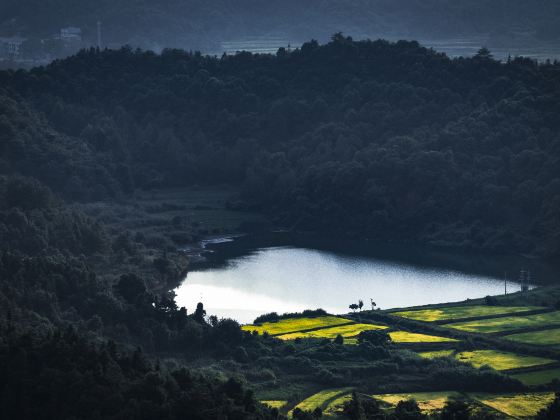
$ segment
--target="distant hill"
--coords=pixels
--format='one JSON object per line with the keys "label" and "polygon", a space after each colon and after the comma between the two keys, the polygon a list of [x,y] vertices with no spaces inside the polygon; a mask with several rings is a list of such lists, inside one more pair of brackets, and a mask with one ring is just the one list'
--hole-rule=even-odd
{"label": "distant hill", "polygon": [[[234,206],[257,209],[275,216],[278,223],[291,228],[394,240],[410,240],[500,252],[520,252],[551,256],[560,254],[560,118],[560,65],[517,59],[503,64],[493,60],[486,49],[470,59],[450,59],[411,42],[359,41],[337,35],[325,46],[311,41],[291,53],[281,49],[276,55],[239,54],[218,59],[171,49],[160,55],[132,49],[89,51],[29,72],[0,72],[0,84],[5,87],[0,132],[9,138],[0,151],[0,169],[36,177],[67,198],[83,200],[117,197],[135,188],[155,188],[201,184],[242,183],[244,194]],[[58,166],[48,169],[55,159]]]}
{"label": "distant hill", "polygon": [[542,0],[529,2],[522,0],[470,0],[458,2],[454,0],[359,0],[351,1],[329,0],[288,0],[279,2],[251,0],[226,1],[176,0],[99,0],[90,2],[63,0],[4,0],[0,6],[0,35],[21,34],[28,37],[45,37],[57,33],[64,26],[77,26],[83,28],[84,38],[91,45],[97,42],[97,22],[101,20],[104,43],[108,45],[128,44],[148,48],[176,47],[216,52],[221,42],[241,38],[256,38],[274,35],[290,40],[318,39],[324,41],[333,33],[340,31],[360,37],[418,38],[455,38],[465,36],[482,36],[495,42],[511,43],[519,40],[558,40],[560,36],[560,4],[555,0]]}

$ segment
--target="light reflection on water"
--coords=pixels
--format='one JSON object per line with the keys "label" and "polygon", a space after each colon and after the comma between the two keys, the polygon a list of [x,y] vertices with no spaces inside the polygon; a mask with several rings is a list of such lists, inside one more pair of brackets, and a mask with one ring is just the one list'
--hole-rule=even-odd
{"label": "light reflection on water", "polygon": [[[230,317],[244,323],[252,321],[257,315],[271,311],[282,312],[321,308],[334,313],[348,313],[348,305],[362,299],[366,308],[370,307],[370,297],[383,309],[461,300],[503,293],[505,282],[501,279],[437,268],[430,268],[367,257],[354,257],[326,251],[294,247],[275,247],[262,249],[248,256],[235,258],[224,267],[190,272],[182,284],[175,290],[177,303],[192,312],[199,301],[203,302],[208,313],[224,317]],[[520,287],[518,283],[508,282],[508,292],[518,291]]]}

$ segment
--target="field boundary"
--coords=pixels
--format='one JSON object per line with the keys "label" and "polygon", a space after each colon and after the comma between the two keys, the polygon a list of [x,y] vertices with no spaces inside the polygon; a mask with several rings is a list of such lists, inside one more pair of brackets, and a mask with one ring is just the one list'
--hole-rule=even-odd
{"label": "field boundary", "polygon": [[[535,315],[556,311],[552,308],[544,308],[546,309],[533,310],[529,311],[508,313],[491,315],[461,318],[441,320],[431,321],[430,324],[437,325],[444,325],[454,323],[464,322],[471,321],[475,321],[508,317],[526,316]],[[427,321],[420,321],[423,322],[429,322]]]}

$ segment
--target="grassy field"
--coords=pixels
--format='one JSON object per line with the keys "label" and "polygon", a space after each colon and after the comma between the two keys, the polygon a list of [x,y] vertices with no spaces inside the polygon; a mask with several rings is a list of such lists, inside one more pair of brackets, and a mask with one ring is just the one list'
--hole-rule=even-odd
{"label": "grassy field", "polygon": [[518,354],[493,350],[477,350],[473,351],[468,351],[457,353],[455,356],[456,359],[463,362],[469,363],[477,368],[486,365],[498,370],[505,370],[543,365],[554,363],[554,360],[539,357],[522,355]]}
{"label": "grassy field", "polygon": [[325,411],[332,403],[338,400],[342,397],[352,392],[352,388],[337,388],[333,389],[327,389],[319,392],[305,399],[298,404],[294,408],[299,408],[305,411],[312,411],[318,407]]}
{"label": "grassy field", "polygon": [[515,418],[532,418],[543,408],[550,404],[554,398],[554,393],[548,392],[543,392],[539,393],[511,394],[489,394],[485,393],[469,394],[470,397],[489,407]]}
{"label": "grassy field", "polygon": [[445,337],[422,334],[418,333],[414,333],[403,331],[396,331],[388,333],[390,336],[393,342],[400,343],[420,343],[453,342],[457,342],[458,340],[450,338]]}
{"label": "grassy field", "polygon": [[487,316],[510,314],[535,310],[542,309],[542,307],[530,306],[503,306],[505,307],[495,306],[477,305],[475,306],[466,306],[446,307],[430,309],[394,312],[393,315],[415,320],[429,322]]}
{"label": "grassy field", "polygon": [[446,392],[430,392],[412,393],[408,394],[404,393],[400,394],[388,394],[374,395],[371,397],[384,402],[391,406],[396,406],[401,401],[411,399],[417,400],[416,401],[423,412],[431,412],[443,408],[447,400],[451,398],[456,399],[462,398],[460,393],[452,391]]}
{"label": "grassy field", "polygon": [[352,399],[352,394],[350,390],[348,393],[344,393],[329,402],[323,411],[323,417],[336,417],[341,415],[343,406],[345,402]]}
{"label": "grassy field", "polygon": [[287,404],[287,401],[283,400],[262,400],[261,403],[270,407],[273,408],[281,409],[282,408]]}
{"label": "grassy field", "polygon": [[334,339],[338,335],[342,335],[344,338],[357,336],[361,331],[385,329],[389,327],[383,325],[367,324],[349,324],[347,325],[343,325],[306,332],[297,332],[281,335],[277,337],[284,340],[291,340],[297,338],[323,338]]}
{"label": "grassy field", "polygon": [[420,356],[426,358],[431,359],[439,357],[445,357],[452,356],[456,352],[453,350],[439,350],[435,351],[431,351],[423,352],[418,353]]}
{"label": "grassy field", "polygon": [[329,327],[352,323],[353,321],[343,318],[332,316],[320,316],[322,317],[304,318],[290,318],[281,320],[277,322],[266,322],[259,325],[245,325],[241,328],[246,331],[257,331],[261,334],[266,331],[271,335],[277,335],[298,332],[311,329]]}
{"label": "grassy field", "polygon": [[535,327],[560,326],[560,311],[556,311],[547,313],[525,316],[514,316],[491,319],[487,319],[474,321],[467,321],[449,324],[444,327],[453,328],[467,332],[482,333],[492,333],[510,331],[514,331],[519,329]]}
{"label": "grassy field", "polygon": [[554,329],[539,331],[524,333],[514,334],[505,336],[504,338],[510,340],[518,342],[539,345],[547,346],[554,345],[560,345],[560,328]]}
{"label": "grassy field", "polygon": [[529,372],[512,375],[511,376],[519,380],[526,385],[531,386],[545,385],[551,382],[556,379],[560,381],[560,368],[556,368],[552,369],[542,370],[531,372]]}

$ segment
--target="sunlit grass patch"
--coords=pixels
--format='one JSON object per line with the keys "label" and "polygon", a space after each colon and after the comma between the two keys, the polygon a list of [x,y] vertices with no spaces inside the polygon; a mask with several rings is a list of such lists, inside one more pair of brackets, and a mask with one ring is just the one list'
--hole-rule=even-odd
{"label": "sunlit grass patch", "polygon": [[555,360],[533,356],[529,356],[512,353],[493,350],[477,350],[473,351],[466,351],[455,354],[456,359],[463,362],[469,363],[477,368],[487,365],[497,370],[505,370],[528,367],[550,364],[555,362]]}
{"label": "sunlit grass patch", "polygon": [[275,322],[266,322],[259,325],[245,325],[241,328],[246,331],[258,331],[260,335],[265,331],[272,335],[286,334],[310,329],[335,326],[337,325],[353,323],[351,320],[333,316],[323,316],[319,317],[311,317],[291,318],[285,319]]}
{"label": "sunlit grass patch", "polygon": [[453,356],[453,355],[455,351],[453,350],[436,350],[438,351],[433,351],[421,352],[417,353],[422,357],[425,358],[432,359],[440,357],[446,357]]}
{"label": "sunlit grass patch", "polygon": [[262,404],[266,405],[271,408],[275,408],[280,409],[284,407],[287,403],[287,401],[283,400],[263,400],[259,402],[263,403]]}
{"label": "sunlit grass patch", "polygon": [[298,408],[305,411],[312,411],[319,407],[324,410],[333,402],[348,394],[352,392],[352,388],[345,387],[347,388],[342,388],[328,389],[321,391],[305,399],[298,404],[294,408]]}
{"label": "sunlit grass patch", "polygon": [[518,342],[545,346],[552,345],[560,345],[560,327],[555,329],[515,334],[505,336],[504,338],[510,340]]}
{"label": "sunlit grass patch", "polygon": [[329,402],[323,411],[323,415],[326,417],[339,416],[342,414],[343,407],[345,402],[352,400],[352,395],[351,391],[346,392],[348,393],[344,393]]}
{"label": "sunlit grass patch", "polygon": [[548,392],[540,392],[538,393],[510,394],[495,394],[483,393],[469,394],[469,396],[485,405],[512,417],[517,418],[532,418],[543,408],[550,404],[554,398],[554,393]]}
{"label": "sunlit grass patch", "polygon": [[485,316],[500,315],[512,313],[525,312],[534,310],[543,309],[542,307],[530,306],[496,306],[477,305],[473,306],[467,306],[445,307],[431,309],[404,311],[394,312],[393,315],[415,320],[429,322],[448,320]]}
{"label": "sunlit grass patch", "polygon": [[513,331],[518,329],[534,327],[553,326],[560,326],[560,311],[556,311],[547,313],[525,316],[515,316],[473,321],[467,321],[445,325],[445,327],[453,328],[468,332],[485,333],[491,333],[509,331]]}
{"label": "sunlit grass patch", "polygon": [[549,383],[556,379],[560,381],[560,368],[550,369],[542,370],[531,372],[522,373],[511,375],[514,378],[519,380],[526,385],[531,386],[544,385]]}
{"label": "sunlit grass patch", "polygon": [[430,412],[442,409],[448,399],[458,399],[462,398],[460,393],[453,391],[445,391],[441,392],[427,392],[413,393],[391,394],[386,394],[374,395],[371,397],[384,402],[392,406],[396,406],[400,401],[404,401],[410,399],[414,399],[418,404],[420,408],[423,412]]}
{"label": "sunlit grass patch", "polygon": [[418,333],[414,333],[403,331],[395,331],[389,333],[390,336],[393,342],[400,343],[412,343],[435,342],[457,342],[458,340],[450,338],[430,335]]}

